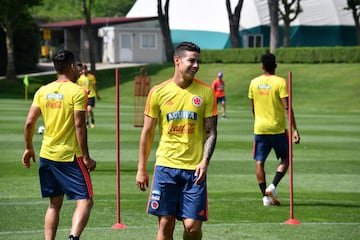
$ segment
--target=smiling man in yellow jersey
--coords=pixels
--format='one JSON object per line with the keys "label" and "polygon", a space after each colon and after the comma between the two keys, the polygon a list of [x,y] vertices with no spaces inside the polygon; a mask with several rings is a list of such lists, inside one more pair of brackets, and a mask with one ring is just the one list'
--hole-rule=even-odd
{"label": "smiling man in yellow jersey", "polygon": [[139,158],[136,184],[144,192],[149,185],[149,178],[146,168],[147,162],[153,142],[157,122],[159,122],[160,141],[156,153],[155,170],[147,209],[148,213],[158,216],[159,223],[158,227],[157,240],[172,240],[176,219],[182,220],[184,228],[183,239],[192,239],[197,240],[202,238],[202,222],[207,220],[207,194],[206,175],[208,166],[216,145],[217,131],[217,108],[215,96],[212,87],[194,78],[199,68],[200,56],[200,48],[195,44],[188,42],[182,42],[177,47],[173,58],[175,66],[174,74],[172,78],[152,88],[148,96],[145,111],[144,124],[139,143]]}

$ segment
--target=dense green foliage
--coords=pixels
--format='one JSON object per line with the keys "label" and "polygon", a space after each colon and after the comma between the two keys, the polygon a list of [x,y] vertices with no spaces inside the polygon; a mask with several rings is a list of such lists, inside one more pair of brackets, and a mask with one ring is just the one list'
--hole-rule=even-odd
{"label": "dense green foliage", "polygon": [[[78,19],[82,19],[83,17],[81,10],[81,0],[65,0],[61,1],[43,0],[43,4],[39,6],[32,8],[31,12],[35,18],[44,20],[52,22],[59,21],[64,21]],[[94,0],[91,11],[93,17],[116,17],[125,16],[135,2],[135,0]]]}
{"label": "dense green foliage", "polygon": [[26,24],[21,25],[14,34],[14,38],[15,66],[17,73],[21,73],[33,71],[37,67],[40,49],[39,43],[40,41],[40,32],[37,24],[31,16],[28,13],[23,19]]}
{"label": "dense green foliage", "polygon": [[360,63],[360,47],[299,47],[296,48],[280,48],[275,50],[275,53],[279,61],[283,63],[310,63],[308,64],[315,63]]}
{"label": "dense green foliage", "polygon": [[[0,57],[2,61],[0,61],[0,75],[4,75],[8,69],[10,78],[15,78],[15,71],[22,72],[27,71],[34,68],[38,62],[39,42],[39,30],[34,20],[29,13],[29,8],[38,4],[40,4],[41,0],[20,0],[16,1],[0,0]],[[9,59],[8,52],[10,48],[13,53]],[[9,61],[10,65],[6,65]],[[7,69],[7,66],[11,67]],[[7,41],[6,36],[8,36]]]}
{"label": "dense green foliage", "polygon": [[[285,63],[356,63],[360,62],[360,47],[297,47],[291,48],[279,48],[274,50],[277,57],[278,62]],[[268,48],[238,48],[234,49],[212,50],[202,50],[202,62],[207,63],[253,63],[260,62],[262,54],[269,52]]]}
{"label": "dense green foliage", "polygon": [[[357,64],[278,64],[278,74],[285,77],[288,71],[293,71],[293,104],[302,141],[300,145],[294,145],[294,218],[300,221],[301,225],[287,225],[283,223],[290,218],[289,193],[289,175],[285,176],[277,189],[282,206],[263,208],[254,170],[254,163],[251,158],[253,119],[247,94],[249,80],[261,73],[261,66],[257,64],[202,64],[196,77],[210,83],[218,71],[223,71],[227,94],[228,120],[218,120],[218,143],[209,167],[208,178],[209,221],[204,224],[204,240],[215,240],[253,239],[262,240],[320,240],[330,239],[339,240],[357,239],[360,234],[360,189],[355,186],[360,180],[359,122],[360,102],[357,84],[360,72]],[[157,219],[144,213],[149,192],[141,192],[134,186],[138,153],[138,144],[141,128],[133,127],[134,112],[133,79],[139,72],[139,67],[120,68],[120,157],[121,221],[128,229],[111,229],[116,222],[116,138],[115,69],[103,70],[96,73],[102,99],[95,107],[96,127],[88,131],[89,143],[91,156],[98,161],[97,168],[92,174],[95,197],[95,203],[89,223],[81,239],[94,240],[102,239],[111,240],[124,239],[128,240],[155,239]],[[0,164],[0,239],[30,240],[43,238],[43,217],[48,204],[48,199],[41,199],[37,173],[38,161],[27,170],[19,163],[24,149],[23,126],[31,100],[23,100],[22,78],[18,83],[4,92],[3,88],[6,81],[0,81],[0,150],[2,157]],[[71,219],[74,203],[65,200],[61,213],[57,239],[65,239],[70,231]],[[173,65],[148,65],[148,73],[154,85],[170,77],[173,72]],[[30,76],[30,87],[33,91],[43,83],[55,80],[55,74],[47,76]],[[266,164],[268,182],[272,178],[277,162],[272,152]],[[34,146],[38,157],[42,136],[35,133]],[[149,158],[148,169],[151,176],[155,157],[155,145]],[[182,224],[177,222],[174,239],[182,239]],[[14,95],[18,99],[9,99]],[[42,123],[38,120],[37,127]]]}
{"label": "dense green foliage", "polygon": [[[83,19],[84,17],[81,11],[81,0],[54,1],[50,0],[41,0],[42,4],[38,6],[26,7],[26,2],[33,4],[39,1],[24,1],[18,4],[25,8],[24,12],[20,14],[16,19],[16,28],[14,34],[14,53],[15,69],[17,73],[22,73],[32,71],[34,70],[38,62],[40,50],[40,32],[36,21],[61,21],[79,19]],[[102,0],[100,1],[94,1],[94,5],[92,7],[92,17],[106,17],[125,16],[136,0]],[[4,60],[0,62],[0,76],[4,75],[6,71],[7,57],[7,51],[4,31],[0,28],[0,58]],[[2,21],[2,12],[0,9],[0,21]],[[5,0],[5,3],[10,3],[9,1]],[[16,9],[21,9],[18,5]]]}
{"label": "dense green foliage", "polygon": [[[16,69],[17,73],[21,73],[28,72],[35,69],[38,62],[39,53],[40,49],[39,42],[40,44],[40,32],[37,24],[33,18],[27,13],[25,13],[20,16],[21,22],[16,29],[13,36],[15,69]],[[3,49],[0,54],[2,61],[0,61],[0,75],[4,75],[6,71],[7,58],[5,40],[5,34],[0,29],[0,49]]]}

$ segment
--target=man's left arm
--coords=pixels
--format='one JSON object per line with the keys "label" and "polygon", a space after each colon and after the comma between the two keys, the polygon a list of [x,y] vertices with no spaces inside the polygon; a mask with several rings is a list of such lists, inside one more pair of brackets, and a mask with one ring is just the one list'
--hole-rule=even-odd
{"label": "man's left arm", "polygon": [[75,110],[74,113],[74,121],[76,134],[77,142],[78,142],[83,159],[85,165],[89,171],[93,171],[96,167],[96,161],[91,158],[89,152],[88,145],[87,130],[85,120],[85,116],[86,112],[84,111]]}
{"label": "man's left arm", "polygon": [[213,116],[211,117],[205,118],[205,140],[204,147],[203,158],[201,162],[197,168],[195,174],[198,177],[196,181],[196,184],[201,184],[201,183],[205,178],[205,177],[210,160],[215,149],[217,137],[217,116]]}
{"label": "man's left arm", "polygon": [[[291,108],[291,117],[292,115],[291,121],[293,129],[294,133],[293,131],[294,140],[295,144],[299,144],[300,142],[300,135],[297,126],[294,113],[293,108]],[[289,118],[289,114],[288,109],[289,108],[288,101],[288,97],[286,97],[281,99],[285,110],[288,118]],[[289,129],[289,131],[292,131],[292,129]]]}

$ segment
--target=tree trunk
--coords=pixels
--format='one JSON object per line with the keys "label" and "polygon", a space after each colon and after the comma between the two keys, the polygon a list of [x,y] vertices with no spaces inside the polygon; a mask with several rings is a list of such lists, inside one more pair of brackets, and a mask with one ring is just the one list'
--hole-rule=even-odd
{"label": "tree trunk", "polygon": [[230,22],[230,40],[231,48],[238,48],[239,46],[239,32],[238,34],[239,28],[239,24],[233,23],[235,22]]}
{"label": "tree trunk", "polygon": [[165,47],[166,59],[167,62],[172,62],[173,60],[173,56],[174,48],[172,43],[170,27],[169,26],[169,0],[166,0],[164,11],[163,13],[162,8],[162,0],[158,0],[158,6],[157,4],[158,10],[158,17],[161,30]]}
{"label": "tree trunk", "polygon": [[273,53],[275,49],[276,49],[278,45],[279,33],[279,18],[278,16],[279,4],[278,0],[268,0],[268,3],[270,15],[270,52]]}
{"label": "tree trunk", "polygon": [[290,47],[290,23],[286,21],[284,21],[284,30],[283,43],[283,47]]}
{"label": "tree trunk", "polygon": [[86,19],[86,28],[87,36],[89,43],[89,50],[90,68],[91,72],[95,73],[96,69],[96,67],[95,54],[93,41],[92,34],[91,19],[89,15]]}
{"label": "tree trunk", "polygon": [[86,2],[86,0],[82,0],[82,5],[83,12],[86,22],[86,29],[87,37],[89,44],[89,53],[90,67],[90,71],[94,73],[95,73],[96,69],[95,56],[94,46],[92,36],[91,16],[91,14],[92,0],[89,1],[89,5],[87,7]]}
{"label": "tree trunk", "polygon": [[241,11],[243,3],[244,0],[239,0],[237,5],[235,8],[234,15],[231,10],[231,5],[230,0],[226,0],[226,4],[228,15],[230,31],[230,40],[231,48],[238,48],[240,43],[239,30]]}
{"label": "tree trunk", "polygon": [[[297,17],[302,11],[300,4],[300,0],[293,0],[289,2],[287,1],[289,0],[282,0],[283,10],[279,10],[281,17],[284,22],[284,30],[283,43],[283,47],[290,47],[290,26],[291,22],[295,20]],[[294,8],[291,7],[295,4],[296,4]]]}
{"label": "tree trunk", "polygon": [[13,34],[13,29],[10,22],[9,24],[8,20],[7,23],[3,28],[5,31],[6,35],[6,39],[7,57],[6,75],[6,79],[14,81],[16,81],[16,74],[14,56]]}
{"label": "tree trunk", "polygon": [[360,17],[357,13],[357,9],[354,7],[352,10],[352,14],[355,22],[355,26],[356,30],[357,40],[358,46],[360,46]]}

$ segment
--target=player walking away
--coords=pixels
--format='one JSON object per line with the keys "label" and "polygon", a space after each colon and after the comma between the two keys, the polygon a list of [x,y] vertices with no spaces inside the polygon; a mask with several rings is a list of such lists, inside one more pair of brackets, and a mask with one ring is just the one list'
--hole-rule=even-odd
{"label": "player walking away", "polygon": [[[285,174],[289,166],[288,151],[288,142],[286,126],[285,111],[287,114],[288,104],[288,94],[286,81],[285,79],[275,75],[275,70],[277,66],[275,56],[270,53],[262,56],[262,67],[264,74],[252,80],[249,87],[248,96],[251,102],[252,109],[254,116],[254,140],[253,157],[256,162],[256,176],[263,198],[263,202],[264,206],[275,205],[280,205],[280,201],[277,197],[276,187]],[[266,189],[266,180],[264,167],[266,159],[272,148],[274,149],[276,156],[280,161],[275,175],[271,184]],[[292,125],[294,129],[294,141],[296,144],[300,143],[300,136],[297,128],[294,114],[292,114]]]}
{"label": "player walking away", "polygon": [[225,83],[223,79],[223,74],[224,73],[220,72],[217,74],[217,78],[212,82],[212,88],[214,89],[217,100],[217,104],[221,104],[222,119],[227,119],[226,112],[226,107],[225,88]]}
{"label": "player walking away", "polygon": [[93,203],[93,196],[92,185],[89,172],[94,170],[96,166],[96,162],[90,157],[87,142],[87,130],[85,121],[87,94],[83,88],[74,83],[77,77],[77,71],[74,56],[71,52],[64,50],[60,50],[53,58],[54,66],[57,72],[57,80],[43,86],[36,92],[24,126],[25,150],[22,159],[22,163],[26,168],[30,168],[30,160],[35,161],[35,153],[32,142],[36,121],[41,115],[44,122],[45,128],[40,154],[39,167],[39,173],[42,196],[50,199],[46,214],[44,228],[45,240],[54,240],[59,222],[60,212],[63,202],[64,195],[66,195],[68,200],[76,200],[76,207],[72,219],[72,225],[69,240],[79,239],[88,221]]}
{"label": "player walking away", "polygon": [[88,89],[88,98],[87,111],[86,122],[88,127],[89,125],[89,119],[91,122],[90,127],[93,128],[95,127],[95,120],[94,116],[93,109],[95,106],[95,99],[96,97],[99,101],[101,99],[99,94],[98,91],[96,83],[96,79],[94,75],[88,72],[87,65],[83,64],[82,67],[82,73],[78,79],[77,82],[79,85]]}
{"label": "player walking away", "polygon": [[140,139],[138,168],[136,178],[136,184],[144,192],[148,186],[149,178],[146,166],[153,142],[157,122],[159,122],[160,139],[156,154],[156,160],[152,185],[147,209],[147,213],[158,216],[158,227],[157,240],[172,240],[176,219],[181,220],[184,226],[183,239],[190,239],[197,240],[202,239],[202,222],[207,220],[208,216],[207,209],[207,188],[206,175],[208,166],[216,145],[217,131],[217,109],[215,96],[210,86],[194,77],[199,69],[200,55],[200,48],[192,42],[182,42],[176,48],[173,59],[175,67],[173,77],[152,88],[148,95],[145,109],[144,124]]}

